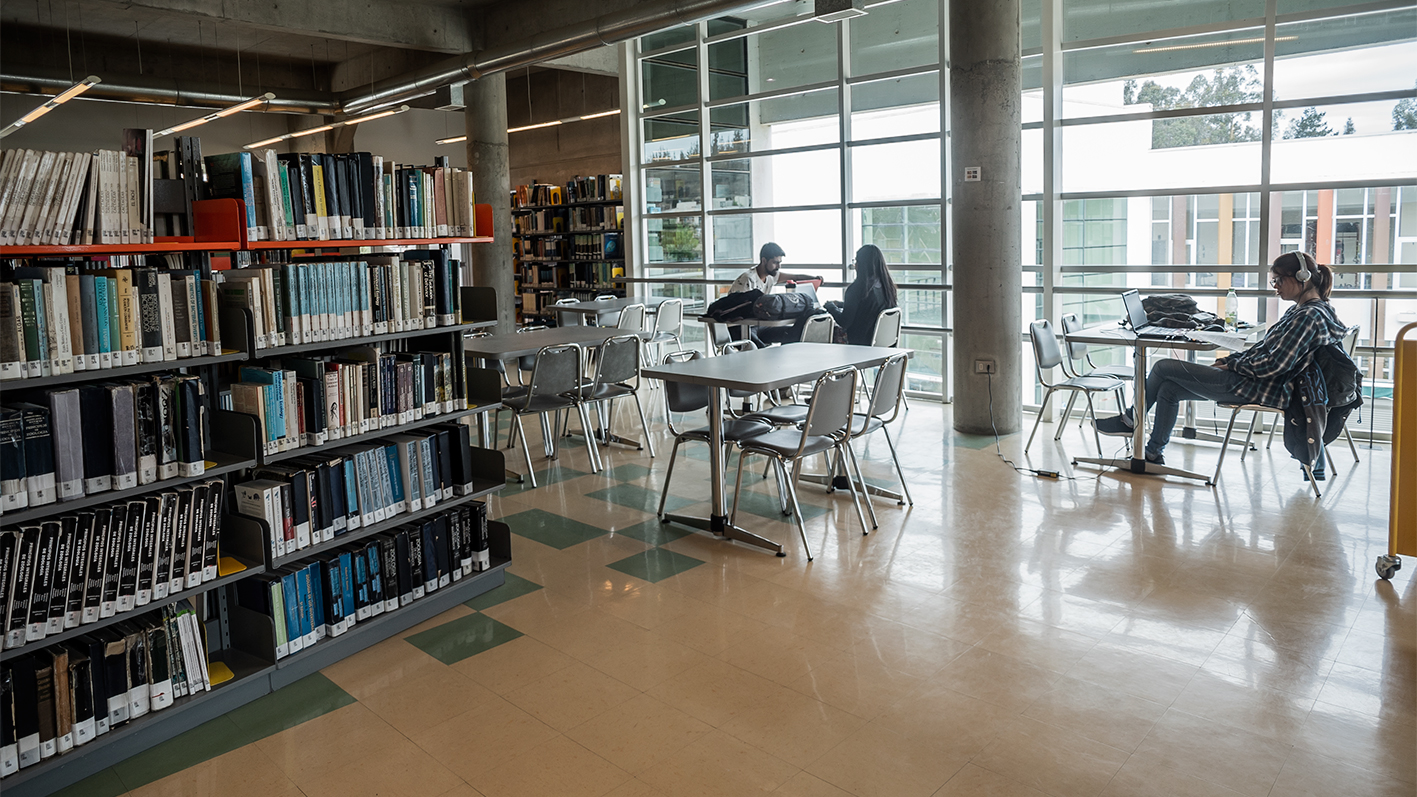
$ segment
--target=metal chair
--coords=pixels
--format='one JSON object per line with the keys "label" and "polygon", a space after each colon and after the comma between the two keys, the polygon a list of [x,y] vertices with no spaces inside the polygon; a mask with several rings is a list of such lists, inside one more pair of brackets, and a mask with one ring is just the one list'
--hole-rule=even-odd
{"label": "metal chair", "polygon": [[728,325],[720,322],[711,322],[706,325],[709,330],[709,336],[710,356],[721,354],[724,347],[734,342],[729,331]]}
{"label": "metal chair", "polygon": [[[578,313],[571,312],[561,313],[556,313],[556,321],[559,326],[574,326],[583,325],[583,317]],[[577,304],[579,300],[572,298],[564,298],[556,301],[553,306],[563,306]]]}
{"label": "metal chair", "polygon": [[627,305],[621,312],[615,325],[619,329],[634,332],[640,332],[644,330],[644,323],[646,315],[645,305],[641,303]]}
{"label": "metal chair", "polygon": [[613,425],[614,401],[628,397],[633,398],[639,415],[651,459],[656,455],[645,415],[638,395],[640,360],[640,339],[635,336],[617,336],[605,340],[594,350],[595,372],[593,379],[584,386],[581,395],[582,401],[594,403],[597,407],[608,406],[608,411],[601,414],[602,425],[605,431],[605,443],[620,442],[633,445],[638,449],[643,448],[637,441],[616,439],[610,432]]}
{"label": "metal chair", "polygon": [[893,307],[881,311],[877,318],[872,337],[872,346],[892,348],[899,346],[903,316],[902,310],[898,307]]}
{"label": "metal chair", "polygon": [[[710,429],[706,427],[680,429],[675,424],[673,416],[702,412],[710,405],[710,387],[682,382],[666,381],[663,389],[666,420],[670,434],[675,438],[657,512],[660,519],[664,520],[664,508],[680,444],[687,442],[710,443]],[[733,443],[746,436],[768,431],[772,428],[767,422],[724,417],[722,428],[722,438],[725,444]],[[696,351],[680,351],[667,354],[661,362],[666,365],[700,359],[703,355]]]}
{"label": "metal chair", "polygon": [[[809,561],[812,556],[795,487],[804,457],[835,451],[840,460],[855,473],[847,481],[864,534],[869,533],[856,484],[864,481],[853,451],[848,444],[854,412],[858,372],[849,367],[825,373],[816,380],[807,418],[801,428],[782,428],[745,436],[737,442],[740,452],[730,524],[736,525],[736,514],[739,502],[744,461],[749,454],[761,454],[777,465],[781,488],[785,488]],[[793,466],[790,475],[786,467],[790,461]]]}
{"label": "metal chair", "polygon": [[1102,456],[1102,445],[1095,424],[1096,416],[1091,395],[1119,390],[1123,385],[1120,379],[1112,377],[1074,376],[1057,383],[1049,383],[1049,375],[1054,368],[1063,364],[1064,356],[1051,323],[1046,319],[1040,319],[1030,324],[1030,336],[1034,352],[1037,380],[1047,389],[1033,428],[1024,450],[1025,454],[1029,449],[1052,395],[1057,391],[1064,390],[1083,394],[1088,401],[1088,412],[1094,422],[1094,434],[1099,455]]}
{"label": "metal chair", "polygon": [[800,340],[802,342],[827,343],[833,343],[836,325],[832,316],[828,313],[819,313],[808,318],[803,328]]}
{"label": "metal chair", "polygon": [[[618,326],[621,314],[617,312],[600,314],[595,317],[595,325],[600,326]],[[612,294],[603,294],[595,297],[593,301],[602,302],[614,301],[619,298]]]}
{"label": "metal chair", "polygon": [[[1342,346],[1345,352],[1351,359],[1355,351],[1360,330],[1360,326],[1354,325],[1346,330],[1342,338]],[[1354,441],[1348,428],[1345,423],[1343,432],[1356,463],[1361,461]],[[1266,444],[1267,451],[1272,445],[1275,432],[1279,425],[1280,421],[1276,421],[1270,428]],[[1331,456],[1328,462],[1332,465]]]}
{"label": "metal chair", "polygon": [[664,345],[673,342],[675,350],[682,349],[683,299],[666,299],[658,306],[653,327],[653,334],[647,343],[645,351],[646,358],[653,354],[651,362],[660,360],[663,353],[662,349]]}
{"label": "metal chair", "polygon": [[[896,499],[898,505],[909,504],[913,505],[894,443],[887,428],[901,413],[906,381],[908,356],[903,353],[893,356],[877,368],[869,401],[865,413],[853,413],[851,432],[851,440],[863,439],[878,430],[885,436],[894,466],[901,484],[902,497]],[[875,517],[870,498],[874,488],[864,483],[860,486],[866,495],[866,506],[871,509],[872,521],[875,526]]]}
{"label": "metal chair", "polygon": [[[1061,316],[1061,326],[1068,357],[1062,362],[1063,370],[1071,377],[1109,377],[1130,382],[1135,376],[1134,366],[1120,365],[1110,365],[1098,367],[1092,362],[1087,344],[1075,342],[1069,339],[1069,334],[1081,331],[1083,327],[1075,314],[1070,313]],[[1074,391],[1070,396],[1062,416],[1058,423],[1055,441],[1060,439],[1073,410],[1078,393]],[[1122,411],[1126,407],[1125,384],[1117,390],[1118,410]],[[1086,363],[1086,369],[1080,367],[1080,363]]]}
{"label": "metal chair", "polygon": [[525,396],[507,403],[507,407],[513,411],[528,470],[527,477],[536,488],[535,476],[522,422],[522,416],[534,414],[539,415],[542,424],[544,445],[547,458],[552,459],[558,457],[557,436],[550,428],[547,415],[575,408],[579,414],[593,473],[601,470],[599,454],[585,404],[581,399],[582,348],[575,344],[542,347],[536,356]]}
{"label": "metal chair", "polygon": [[[1242,448],[1241,459],[1242,463],[1248,450],[1259,419],[1266,413],[1272,413],[1280,416],[1280,420],[1276,422],[1276,426],[1283,422],[1284,409],[1256,404],[1244,404],[1216,403],[1219,408],[1231,410],[1231,416],[1221,445],[1220,454],[1210,485],[1217,484],[1220,473],[1232,436],[1237,417],[1241,411],[1250,411],[1254,413]],[[1322,495],[1311,467],[1307,464],[1301,463],[1316,498]],[[1328,446],[1324,446],[1324,452],[1330,466],[1333,467],[1333,459]]]}

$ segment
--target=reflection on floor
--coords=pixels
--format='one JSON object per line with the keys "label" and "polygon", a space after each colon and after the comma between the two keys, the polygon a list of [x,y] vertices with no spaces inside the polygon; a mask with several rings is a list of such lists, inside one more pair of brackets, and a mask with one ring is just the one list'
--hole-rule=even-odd
{"label": "reflection on floor", "polygon": [[[531,490],[512,485],[492,506],[517,534],[509,584],[233,714],[76,786],[67,794],[204,795],[635,795],[1116,795],[1412,795],[1417,788],[1417,593],[1411,571],[1378,583],[1371,565],[1386,546],[1389,455],[1361,448],[1361,464],[1343,449],[1318,503],[1280,448],[1228,459],[1219,488],[1077,469],[1075,480],[1053,481],[1017,474],[998,459],[991,440],[953,434],[949,407],[915,402],[898,437],[916,505],[877,502],[880,529],[863,537],[848,497],[804,484],[801,494],[817,561],[807,564],[794,528],[778,511],[770,480],[750,477],[743,524],[786,545],[787,559],[657,522],[653,515],[668,458],[620,448],[606,454],[609,472],[591,476],[584,445],[568,445]],[[707,511],[707,456],[699,445],[677,466],[670,505],[689,514]],[[1092,440],[1073,429],[1034,451],[1033,466],[1069,471],[1067,450],[1081,455]],[[1209,473],[1216,446],[1174,444],[1167,461]],[[868,480],[892,483],[888,451],[880,440],[862,448]],[[1020,436],[1010,436],[1003,451],[1022,463]]]}

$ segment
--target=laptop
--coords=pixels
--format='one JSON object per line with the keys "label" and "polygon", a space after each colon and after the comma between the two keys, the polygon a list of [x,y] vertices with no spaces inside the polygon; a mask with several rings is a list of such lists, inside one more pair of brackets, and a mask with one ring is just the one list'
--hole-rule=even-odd
{"label": "laptop", "polygon": [[1122,298],[1127,317],[1127,323],[1138,337],[1156,339],[1186,339],[1189,331],[1176,328],[1149,324],[1147,315],[1138,291],[1134,289],[1123,293]]}

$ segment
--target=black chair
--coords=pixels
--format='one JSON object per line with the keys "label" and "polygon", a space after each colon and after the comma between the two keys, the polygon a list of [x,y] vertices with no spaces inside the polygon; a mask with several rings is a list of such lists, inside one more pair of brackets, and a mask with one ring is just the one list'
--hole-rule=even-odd
{"label": "black chair", "polygon": [[[597,407],[608,406],[608,412],[601,413],[602,426],[605,430],[607,443],[615,439],[609,432],[613,425],[614,403],[617,399],[633,398],[642,426],[650,456],[655,457],[654,447],[643,409],[638,396],[640,357],[640,339],[632,334],[605,339],[594,351],[595,371],[593,379],[584,386],[581,395],[582,401],[594,403]],[[622,441],[634,444],[637,449],[642,447],[634,441]]]}
{"label": "black chair", "polygon": [[563,410],[576,409],[579,414],[593,473],[601,470],[600,458],[585,404],[582,400],[582,348],[574,344],[543,347],[535,357],[526,395],[508,402],[506,406],[514,412],[517,431],[521,441],[532,486],[536,486],[533,466],[522,423],[522,416],[536,414],[541,420],[547,457],[554,460],[558,455],[557,436],[550,428],[547,416]]}

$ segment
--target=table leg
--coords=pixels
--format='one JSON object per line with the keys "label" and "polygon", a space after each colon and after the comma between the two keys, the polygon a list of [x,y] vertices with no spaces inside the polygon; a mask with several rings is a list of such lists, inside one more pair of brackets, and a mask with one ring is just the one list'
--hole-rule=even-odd
{"label": "table leg", "polygon": [[786,556],[780,544],[730,524],[727,517],[728,511],[724,487],[725,468],[723,438],[723,413],[724,391],[715,387],[709,389],[710,403],[708,409],[709,427],[711,508],[709,519],[667,513],[666,520],[708,531],[720,536],[754,545],[775,552],[779,556]]}

